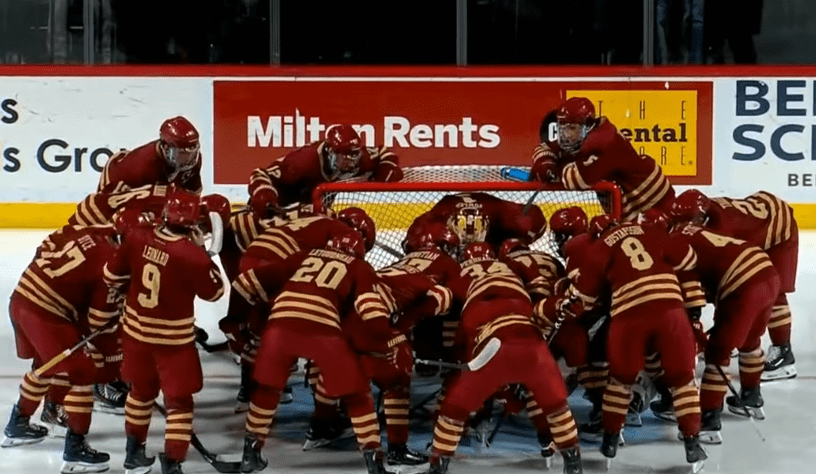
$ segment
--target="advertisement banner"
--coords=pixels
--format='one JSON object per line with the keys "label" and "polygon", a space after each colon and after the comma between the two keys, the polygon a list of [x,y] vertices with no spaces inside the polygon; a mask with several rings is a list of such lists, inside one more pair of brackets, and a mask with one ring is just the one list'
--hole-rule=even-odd
{"label": "advertisement banner", "polygon": [[715,184],[713,193],[737,197],[745,196],[761,190],[766,190],[791,203],[812,203],[816,201],[816,94],[816,79],[801,78],[715,79],[717,117],[714,132],[717,139],[715,145]]}
{"label": "advertisement banner", "polygon": [[[46,77],[1,77],[0,82],[0,194],[0,202],[51,202],[76,203],[96,189],[100,172],[109,157],[121,149],[129,149],[158,138],[158,130],[164,119],[183,114],[196,125],[202,138],[202,150],[206,158],[210,156],[211,116],[211,80],[178,78],[168,80],[164,78]],[[207,161],[204,172],[209,173],[212,166]]]}
{"label": "advertisement banner", "polygon": [[220,80],[214,81],[214,184],[219,185],[237,185],[247,183],[251,169],[267,165],[292,149],[322,138],[326,127],[336,123],[350,123],[356,126],[367,146],[384,145],[394,148],[404,166],[498,164],[529,166],[534,147],[539,143],[539,128],[543,116],[565,98],[574,95],[585,95],[592,99],[600,113],[606,115],[638,149],[653,156],[679,184],[711,184],[711,144],[712,82],[641,81],[617,80],[594,82],[568,81],[544,81],[539,78],[485,80],[372,78],[345,80],[274,81]]}

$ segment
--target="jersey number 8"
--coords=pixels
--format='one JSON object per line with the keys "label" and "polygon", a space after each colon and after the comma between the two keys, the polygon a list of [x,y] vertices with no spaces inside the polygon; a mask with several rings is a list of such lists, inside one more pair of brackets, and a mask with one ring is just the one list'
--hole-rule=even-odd
{"label": "jersey number 8", "polygon": [[641,271],[651,268],[654,263],[652,258],[637,238],[633,237],[628,237],[622,241],[622,249],[624,253],[630,260],[631,266],[635,269]]}

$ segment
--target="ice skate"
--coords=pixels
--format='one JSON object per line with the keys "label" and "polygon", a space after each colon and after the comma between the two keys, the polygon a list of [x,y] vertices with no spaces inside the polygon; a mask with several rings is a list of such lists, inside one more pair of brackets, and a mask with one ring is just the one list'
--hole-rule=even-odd
{"label": "ice skate", "polygon": [[4,430],[4,438],[0,446],[7,447],[38,443],[44,440],[48,434],[48,430],[40,426],[30,424],[30,417],[26,417],[20,416],[18,406],[15,404],[12,409],[9,421]]}
{"label": "ice skate", "polygon": [[706,452],[700,444],[700,440],[698,436],[689,436],[683,438],[687,462],[691,464],[691,471],[693,474],[697,474],[703,467],[704,462],[708,457]]}
{"label": "ice skate", "polygon": [[445,456],[441,456],[436,463],[432,462],[429,471],[425,474],[446,474],[448,471],[448,466],[450,462],[450,458]]}
{"label": "ice skate", "polygon": [[286,386],[282,392],[279,400],[279,404],[287,404],[292,403],[293,399],[293,391],[291,387],[292,386]]}
{"label": "ice skate", "polygon": [[634,392],[626,415],[625,426],[639,427],[642,426],[642,419],[640,414],[645,404],[639,392]]}
{"label": "ice skate", "polygon": [[250,473],[260,471],[266,468],[268,461],[262,456],[262,447],[256,437],[250,435],[245,437],[244,441],[243,454],[241,462],[241,473]]}
{"label": "ice skate", "polygon": [[241,365],[240,385],[238,393],[236,397],[235,413],[240,413],[247,412],[249,408],[251,393],[254,383],[252,379],[252,366],[246,365]]}
{"label": "ice skate", "polygon": [[545,467],[548,471],[552,467],[553,459],[555,453],[555,449],[554,444],[549,434],[544,434],[538,433],[538,439],[539,443],[542,457],[544,458],[545,463]]}
{"label": "ice skate", "polygon": [[616,455],[619,443],[620,443],[621,437],[620,433],[616,433],[604,432],[600,450],[602,454],[606,459],[606,469],[609,470],[612,464],[612,460]]}
{"label": "ice skate", "polygon": [[94,384],[93,388],[94,402],[94,410],[100,412],[121,415],[125,415],[125,405],[127,397],[130,388],[123,381],[115,381],[105,384]]}
{"label": "ice skate", "polygon": [[367,470],[367,474],[388,474],[384,467],[383,462],[383,457],[382,452],[377,450],[370,449],[363,451],[363,456],[364,460]]}
{"label": "ice skate", "polygon": [[332,422],[328,422],[321,420],[311,420],[309,429],[306,434],[306,441],[303,446],[303,450],[306,451],[322,447],[342,439],[351,438],[354,434],[350,419],[344,416],[339,416]]}
{"label": "ice skate", "polygon": [[109,454],[97,451],[91,448],[88,444],[84,435],[74,433],[69,429],[66,435],[63,456],[63,463],[61,469],[62,474],[75,473],[85,473],[102,472],[106,471],[110,468],[109,463],[110,458]]}
{"label": "ice skate", "polygon": [[764,420],[765,416],[763,408],[764,402],[758,386],[753,388],[745,388],[740,390],[740,395],[739,400],[733,395],[726,398],[726,402],[730,411],[735,414],[742,416],[746,416],[746,408],[750,416],[758,420]]}
{"label": "ice skate", "polygon": [[722,409],[715,409],[713,410],[707,410],[702,412],[700,432],[699,437],[701,442],[707,444],[722,444],[721,425],[720,416]]}
{"label": "ice skate", "polygon": [[177,462],[166,457],[165,453],[160,453],[159,456],[162,472],[162,474],[183,474],[181,467],[181,463]]}
{"label": "ice skate", "polygon": [[68,429],[67,418],[67,414],[63,405],[59,405],[52,401],[45,400],[41,415],[40,420],[48,428],[50,436],[65,438]]}
{"label": "ice skate", "polygon": [[126,469],[125,474],[145,474],[151,471],[153,463],[155,462],[155,457],[150,457],[146,456],[145,445],[139,443],[135,437],[129,436],[126,441],[126,457],[123,466]]}
{"label": "ice skate", "polygon": [[388,443],[387,462],[390,466],[404,465],[407,466],[414,466],[428,463],[428,456],[422,453],[412,450],[405,443],[395,444]]}
{"label": "ice skate", "polygon": [[650,407],[655,417],[661,420],[671,422],[677,422],[673,407],[673,398],[669,390],[659,390],[660,398],[651,402]]}
{"label": "ice skate", "polygon": [[564,474],[583,474],[582,465],[579,446],[564,449],[561,453],[564,463],[564,468],[563,470]]}
{"label": "ice skate", "polygon": [[795,359],[789,343],[782,345],[772,345],[769,349],[767,359],[765,363],[764,371],[761,377],[762,382],[791,379],[796,377],[797,373],[794,365]]}

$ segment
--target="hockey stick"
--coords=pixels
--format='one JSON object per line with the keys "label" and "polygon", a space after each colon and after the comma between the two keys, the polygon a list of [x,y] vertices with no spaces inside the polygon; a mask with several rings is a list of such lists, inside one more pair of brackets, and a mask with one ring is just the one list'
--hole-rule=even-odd
{"label": "hockey stick", "polygon": [[[66,349],[56,356],[34,371],[34,375],[39,378],[47,371],[64,360],[77,350],[79,349],[96,337],[115,325],[110,323],[115,320],[112,319],[111,321],[82,339],[76,344],[70,348]],[[118,324],[118,318],[116,318],[117,322]]]}
{"label": "hockey stick", "polygon": [[482,368],[494,357],[501,347],[501,341],[496,338],[491,338],[480,353],[469,362],[465,364],[449,363],[450,362],[418,359],[414,361],[416,363],[466,371],[477,371]]}
{"label": "hockey stick", "polygon": [[210,353],[223,351],[229,348],[228,343],[229,342],[225,341],[215,344],[208,344],[207,341],[209,336],[206,331],[202,328],[195,326],[195,341],[205,352]]}
{"label": "hockey stick", "polygon": [[756,424],[756,421],[742,401],[740,396],[727,376],[721,366],[715,365],[716,368],[721,377],[724,379],[729,389],[734,396],[737,403],[742,406],[742,408],[746,416],[749,418],[756,433],[762,442],[766,441]]}
{"label": "hockey stick", "polygon": [[207,249],[207,252],[211,257],[217,255],[221,250],[223,245],[224,225],[223,221],[218,213],[214,212],[209,212],[209,217],[211,224],[212,231],[210,244]]}
{"label": "hockey stick", "polygon": [[374,242],[375,246],[376,246],[393,256],[399,259],[403,258],[405,255],[401,252],[392,247],[385,244],[383,244],[377,241]]}
{"label": "hockey stick", "polygon": [[535,199],[541,191],[545,189],[546,185],[546,183],[541,183],[541,184],[538,188],[530,197],[526,203],[523,209],[523,215],[527,215],[527,214],[532,206]]}
{"label": "hockey stick", "polygon": [[[241,462],[230,462],[218,460],[218,456],[205,448],[195,433],[191,431],[191,439],[190,441],[193,446],[215,470],[221,473],[241,473]],[[156,402],[154,404],[157,410],[162,416],[167,417],[167,411],[162,405]]]}

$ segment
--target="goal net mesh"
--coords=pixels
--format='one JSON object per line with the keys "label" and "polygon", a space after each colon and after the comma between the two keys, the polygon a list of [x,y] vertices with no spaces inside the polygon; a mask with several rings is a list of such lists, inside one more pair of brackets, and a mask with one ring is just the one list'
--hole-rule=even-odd
{"label": "goal net mesh", "polygon": [[[614,186],[584,191],[562,190],[539,190],[539,183],[521,182],[503,178],[502,166],[427,166],[404,169],[404,179],[398,183],[376,183],[365,181],[322,184],[315,193],[315,205],[336,211],[349,207],[359,207],[366,211],[376,224],[377,230],[376,245],[366,258],[377,270],[398,260],[402,252],[402,242],[408,228],[417,217],[429,210],[446,195],[470,192],[485,192],[504,200],[525,205],[535,193],[532,204],[539,207],[547,218],[560,209],[576,205],[582,207],[590,218],[602,214],[615,213],[610,205],[617,190]],[[550,230],[531,246],[534,250],[541,250],[559,258]]]}

